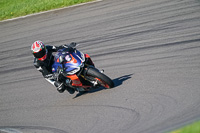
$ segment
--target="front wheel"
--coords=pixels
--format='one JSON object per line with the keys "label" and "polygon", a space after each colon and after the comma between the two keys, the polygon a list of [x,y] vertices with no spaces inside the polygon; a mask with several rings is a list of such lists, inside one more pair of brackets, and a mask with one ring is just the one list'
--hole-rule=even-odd
{"label": "front wheel", "polygon": [[109,77],[102,73],[97,70],[96,68],[91,67],[89,68],[88,69],[86,75],[91,76],[97,80],[95,81],[99,82],[97,83],[104,87],[109,88],[113,88],[114,87],[114,83],[113,82]]}

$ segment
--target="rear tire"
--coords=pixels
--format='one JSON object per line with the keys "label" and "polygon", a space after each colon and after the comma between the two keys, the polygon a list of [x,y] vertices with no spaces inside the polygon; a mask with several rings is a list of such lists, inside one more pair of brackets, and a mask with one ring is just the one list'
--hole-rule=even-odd
{"label": "rear tire", "polygon": [[100,73],[98,69],[91,67],[89,68],[88,69],[86,75],[91,76],[96,79],[98,83],[102,86],[106,87],[107,88],[113,88],[114,87],[114,83],[113,82],[109,77],[102,73]]}

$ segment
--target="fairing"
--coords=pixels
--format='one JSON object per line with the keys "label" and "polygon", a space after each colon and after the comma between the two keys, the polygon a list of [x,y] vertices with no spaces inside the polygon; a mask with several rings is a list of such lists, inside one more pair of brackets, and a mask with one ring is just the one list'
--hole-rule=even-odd
{"label": "fairing", "polygon": [[64,60],[64,66],[65,70],[64,68],[66,74],[71,75],[77,73],[84,64],[83,63],[85,60],[84,54],[77,50],[76,50],[73,52],[69,51],[66,49],[62,49],[58,51],[54,56],[55,56],[54,63],[52,66],[52,72],[57,72],[57,70],[60,66],[61,69],[63,67],[61,63],[60,65],[59,58],[61,56],[62,56]]}

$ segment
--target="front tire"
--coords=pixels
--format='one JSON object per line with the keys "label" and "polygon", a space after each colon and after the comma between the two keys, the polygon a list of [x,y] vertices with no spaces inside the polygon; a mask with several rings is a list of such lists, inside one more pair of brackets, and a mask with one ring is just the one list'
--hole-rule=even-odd
{"label": "front tire", "polygon": [[98,84],[100,84],[100,85],[105,87],[108,88],[113,88],[114,87],[114,83],[113,82],[109,77],[102,73],[100,73],[98,69],[91,67],[89,68],[88,69],[86,75],[91,76],[97,80]]}

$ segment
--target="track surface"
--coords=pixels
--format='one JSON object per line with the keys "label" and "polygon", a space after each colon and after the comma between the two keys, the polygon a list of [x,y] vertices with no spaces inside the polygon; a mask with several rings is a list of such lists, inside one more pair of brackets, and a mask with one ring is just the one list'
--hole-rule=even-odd
{"label": "track surface", "polygon": [[[0,22],[0,132],[19,133],[24,132],[35,133],[159,133],[171,130],[193,121],[200,119],[200,0],[105,0],[100,2],[25,18],[7,22]],[[47,44],[54,45],[60,45],[74,41],[80,44],[78,49],[90,55],[98,68],[104,69],[106,74],[114,80],[116,87],[112,89],[99,89],[81,96],[71,95],[67,93],[59,94],[53,86],[44,80],[40,73],[34,68],[32,63],[33,59],[30,49],[30,45],[36,40],[41,40]]]}

